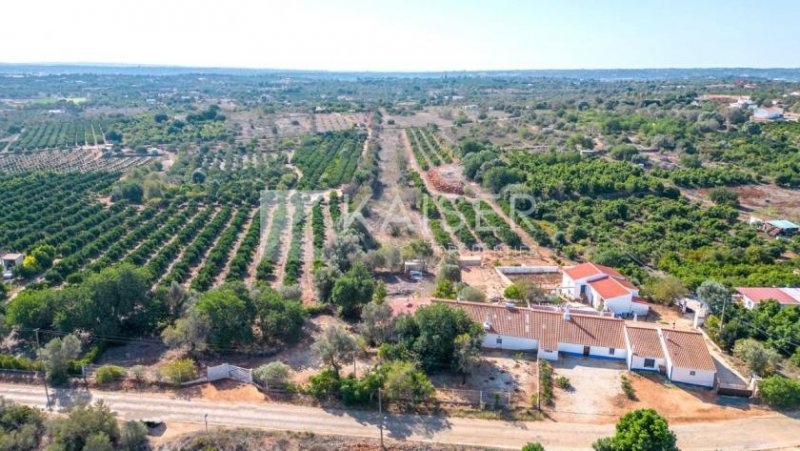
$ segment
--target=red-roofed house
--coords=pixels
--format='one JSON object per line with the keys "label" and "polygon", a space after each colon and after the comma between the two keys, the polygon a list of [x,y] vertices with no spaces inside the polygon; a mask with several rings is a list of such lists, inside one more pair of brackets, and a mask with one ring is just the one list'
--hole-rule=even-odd
{"label": "red-roofed house", "polygon": [[738,287],[734,289],[739,295],[743,304],[747,309],[751,309],[760,303],[767,300],[776,300],[781,306],[796,305],[800,305],[800,288],[786,288],[764,287]]}
{"label": "red-roofed house", "polygon": [[586,263],[564,269],[562,275],[562,294],[570,299],[585,300],[596,308],[609,310],[618,316],[646,315],[650,308],[638,298],[639,289],[613,268],[592,263]]}
{"label": "red-roofed house", "polygon": [[485,332],[482,342],[484,348],[531,352],[536,352],[539,359],[558,360],[561,355],[570,355],[625,360],[629,369],[663,371],[673,381],[713,387],[716,370],[711,356],[700,333],[695,331],[664,329],[642,323],[624,320],[607,315],[588,315],[571,312],[568,306],[560,311],[549,311],[495,304],[451,301],[434,299],[433,303],[440,303],[463,310],[472,320],[481,324]]}

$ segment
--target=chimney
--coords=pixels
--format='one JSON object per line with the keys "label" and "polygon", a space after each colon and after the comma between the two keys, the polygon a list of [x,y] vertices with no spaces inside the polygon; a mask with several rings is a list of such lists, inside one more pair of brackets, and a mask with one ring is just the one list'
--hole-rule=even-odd
{"label": "chimney", "polygon": [[566,321],[570,321],[571,319],[569,308],[569,306],[567,303],[564,308],[563,319]]}

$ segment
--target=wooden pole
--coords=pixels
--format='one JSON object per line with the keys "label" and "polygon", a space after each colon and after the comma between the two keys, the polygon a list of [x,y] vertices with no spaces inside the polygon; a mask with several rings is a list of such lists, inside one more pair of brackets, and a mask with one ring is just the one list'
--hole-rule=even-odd
{"label": "wooden pole", "polygon": [[[46,379],[47,377],[46,370],[45,372],[43,368],[42,374],[43,372],[43,384],[45,389],[46,399],[46,407],[50,410],[50,404],[49,392]],[[39,357],[40,346],[39,333],[40,328],[36,328],[35,331],[36,336],[37,354],[37,361]]]}
{"label": "wooden pole", "polygon": [[383,420],[382,403],[381,390],[382,389],[378,388],[378,394],[379,414],[379,418],[380,440],[380,445],[382,450],[385,449],[383,434]]}

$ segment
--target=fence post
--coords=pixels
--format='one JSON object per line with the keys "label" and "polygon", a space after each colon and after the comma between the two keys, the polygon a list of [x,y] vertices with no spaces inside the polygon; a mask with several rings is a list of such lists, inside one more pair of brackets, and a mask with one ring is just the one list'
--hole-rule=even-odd
{"label": "fence post", "polygon": [[481,389],[479,392],[479,406],[482,410],[484,405],[483,400],[483,392]]}

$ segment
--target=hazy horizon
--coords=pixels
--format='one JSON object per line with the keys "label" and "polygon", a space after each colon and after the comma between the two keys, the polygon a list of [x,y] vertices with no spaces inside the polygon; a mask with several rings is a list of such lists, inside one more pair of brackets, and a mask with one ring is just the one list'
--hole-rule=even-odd
{"label": "hazy horizon", "polygon": [[800,68],[800,54],[793,50],[797,40],[793,33],[800,3],[780,0],[765,7],[742,1],[707,0],[701,4],[685,0],[666,3],[614,0],[600,4],[584,0],[555,5],[540,1],[453,1],[426,2],[415,0],[395,4],[362,0],[302,0],[290,2],[235,0],[222,3],[206,0],[192,2],[144,0],[108,3],[97,0],[56,1],[32,0],[6,5],[6,21],[0,29],[0,40],[14,44],[0,47],[0,61],[12,64],[68,64],[153,66],[347,72],[444,72],[485,71],[732,68]]}

